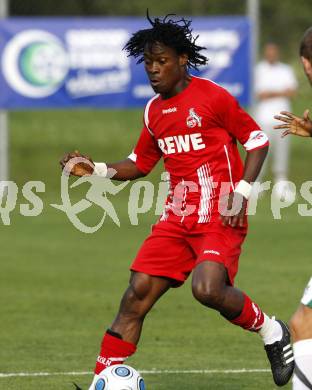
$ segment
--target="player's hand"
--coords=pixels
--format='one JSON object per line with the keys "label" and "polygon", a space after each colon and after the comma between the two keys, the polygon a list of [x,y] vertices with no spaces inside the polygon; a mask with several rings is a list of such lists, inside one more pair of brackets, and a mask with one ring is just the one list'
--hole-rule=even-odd
{"label": "player's hand", "polygon": [[[78,151],[74,151],[76,152],[66,153],[60,161],[60,164],[63,171],[65,168],[65,173],[69,175],[79,176],[79,177],[87,175],[92,175],[92,174],[94,170],[94,163],[90,157],[85,155],[83,155]],[[82,159],[86,162],[82,161],[77,163],[71,162],[71,160],[78,157]]]}
{"label": "player's hand", "polygon": [[282,115],[275,115],[274,118],[285,123],[274,126],[274,129],[286,129],[282,134],[282,138],[290,134],[305,137],[312,137],[312,122],[309,116],[309,110],[305,110],[302,118],[295,115],[286,111],[282,111],[280,114]]}
{"label": "player's hand", "polygon": [[234,228],[237,227],[244,227],[246,224],[246,214],[248,202],[246,198],[239,193],[233,192],[227,196],[221,199],[221,213],[220,218],[224,226],[228,225]]}

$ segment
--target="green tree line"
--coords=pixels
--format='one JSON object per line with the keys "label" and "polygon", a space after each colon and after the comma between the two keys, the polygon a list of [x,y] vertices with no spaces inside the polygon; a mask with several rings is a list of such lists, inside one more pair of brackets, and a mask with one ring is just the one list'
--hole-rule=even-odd
{"label": "green tree line", "polygon": [[[183,0],[159,0],[157,1],[147,0],[46,0],[42,1],[34,0],[8,0],[10,12],[12,16],[106,16],[133,15],[144,15],[148,7],[151,14],[159,16],[169,13],[175,13],[181,15],[200,16],[227,15],[238,15],[245,14],[247,0],[193,0],[189,1]],[[284,53],[286,57],[293,57],[294,49],[296,48],[304,30],[312,25],[311,14],[312,16],[312,0],[260,0],[261,26],[261,43],[268,41],[274,41],[282,46]]]}

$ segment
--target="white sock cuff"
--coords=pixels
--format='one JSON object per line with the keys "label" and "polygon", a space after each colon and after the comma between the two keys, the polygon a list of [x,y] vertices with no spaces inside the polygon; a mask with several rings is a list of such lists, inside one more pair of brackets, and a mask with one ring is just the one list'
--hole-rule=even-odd
{"label": "white sock cuff", "polygon": [[293,347],[295,358],[299,358],[298,357],[311,355],[312,357],[312,339],[304,339],[306,340],[301,340],[294,343],[293,346]]}

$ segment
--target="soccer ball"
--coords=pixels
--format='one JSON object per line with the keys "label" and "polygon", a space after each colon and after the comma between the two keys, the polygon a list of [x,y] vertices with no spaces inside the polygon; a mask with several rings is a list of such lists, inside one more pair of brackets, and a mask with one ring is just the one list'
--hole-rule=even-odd
{"label": "soccer ball", "polygon": [[94,390],[145,390],[145,384],[143,379],[137,371],[131,367],[126,365],[114,365],[109,367],[108,367],[101,372],[95,383]]}

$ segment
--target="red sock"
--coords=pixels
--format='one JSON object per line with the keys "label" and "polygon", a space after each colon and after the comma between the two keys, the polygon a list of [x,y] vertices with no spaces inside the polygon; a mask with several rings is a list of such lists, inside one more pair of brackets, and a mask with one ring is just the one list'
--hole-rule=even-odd
{"label": "red sock", "polygon": [[96,366],[94,372],[96,374],[98,374],[107,367],[117,364],[121,364],[130,356],[135,353],[136,349],[136,345],[125,341],[106,332],[102,341],[100,354],[97,359]]}
{"label": "red sock", "polygon": [[243,328],[244,329],[257,332],[262,327],[264,320],[264,314],[257,304],[251,301],[251,300],[248,296],[244,294],[245,300],[243,309],[240,315],[234,319],[230,321],[230,322]]}

